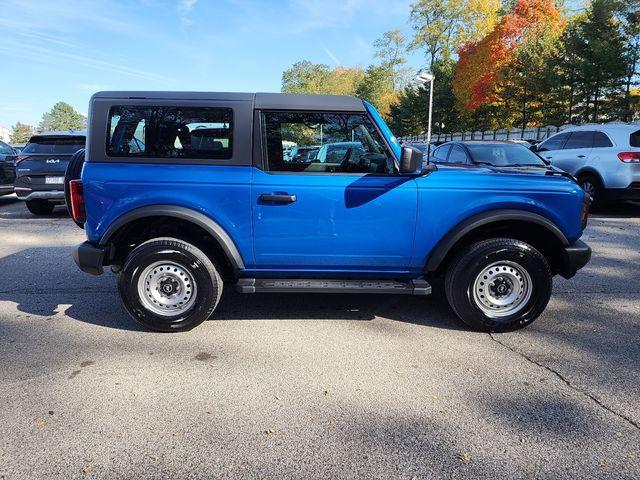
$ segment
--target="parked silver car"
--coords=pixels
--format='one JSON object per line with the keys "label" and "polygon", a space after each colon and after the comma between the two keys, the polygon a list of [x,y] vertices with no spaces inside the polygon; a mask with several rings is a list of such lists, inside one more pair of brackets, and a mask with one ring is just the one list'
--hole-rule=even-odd
{"label": "parked silver car", "polygon": [[592,196],[594,207],[607,201],[622,200],[640,200],[640,124],[596,124],[567,128],[531,148],[555,166],[574,175],[584,190]]}

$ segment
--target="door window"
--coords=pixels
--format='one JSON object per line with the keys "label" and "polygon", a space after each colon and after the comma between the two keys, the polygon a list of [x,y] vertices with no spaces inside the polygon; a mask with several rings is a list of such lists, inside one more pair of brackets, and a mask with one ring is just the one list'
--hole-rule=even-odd
{"label": "door window", "polygon": [[591,149],[593,145],[593,131],[573,131],[564,146],[564,150],[573,149]]}
{"label": "door window", "polygon": [[263,152],[268,170],[272,172],[327,173],[356,173],[391,174],[395,172],[394,158],[371,120],[363,114],[326,113],[316,112],[262,112]]}
{"label": "door window", "polygon": [[435,163],[436,162],[445,162],[447,161],[447,157],[451,148],[451,146],[452,145],[449,144],[438,147],[433,154]]}
{"label": "door window", "polygon": [[466,153],[462,147],[458,145],[454,145],[451,150],[448,161],[449,163],[460,164],[464,164],[468,163],[468,161]]}
{"label": "door window", "polygon": [[561,133],[551,137],[540,145],[538,148],[538,151],[549,151],[562,149],[569,136],[569,133]]}

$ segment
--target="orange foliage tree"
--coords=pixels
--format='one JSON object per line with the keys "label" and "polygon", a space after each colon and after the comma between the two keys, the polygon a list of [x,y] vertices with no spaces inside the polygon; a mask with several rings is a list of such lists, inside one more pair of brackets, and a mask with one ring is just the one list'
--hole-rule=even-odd
{"label": "orange foliage tree", "polygon": [[472,111],[482,106],[494,104],[499,101],[499,86],[503,78],[503,72],[514,59],[518,48],[543,31],[561,32],[565,27],[565,22],[559,9],[555,7],[553,0],[518,0],[510,13],[506,14],[486,36],[479,41],[467,43],[460,48],[458,61],[452,87],[458,106],[463,110]]}

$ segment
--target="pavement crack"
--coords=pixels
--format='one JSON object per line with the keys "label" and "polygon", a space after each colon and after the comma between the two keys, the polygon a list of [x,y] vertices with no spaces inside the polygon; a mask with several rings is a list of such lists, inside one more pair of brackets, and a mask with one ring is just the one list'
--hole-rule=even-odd
{"label": "pavement crack", "polygon": [[556,370],[535,360],[526,354],[512,347],[496,338],[493,333],[489,333],[489,337],[504,348],[521,357],[527,361],[545,370],[553,375],[557,378],[569,388],[575,392],[591,400],[601,408],[626,422],[640,431],[640,423],[633,419],[613,409],[602,402],[602,401],[592,394],[579,388],[573,384],[564,376]]}

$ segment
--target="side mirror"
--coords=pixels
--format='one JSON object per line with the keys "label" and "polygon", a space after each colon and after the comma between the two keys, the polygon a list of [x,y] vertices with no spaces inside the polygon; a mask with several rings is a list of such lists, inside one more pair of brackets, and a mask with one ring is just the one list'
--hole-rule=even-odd
{"label": "side mirror", "polygon": [[404,174],[409,173],[414,173],[422,168],[423,157],[423,153],[418,149],[414,147],[408,146],[402,148],[400,167],[400,173]]}
{"label": "side mirror", "polygon": [[532,144],[529,148],[532,152],[538,152],[538,146],[536,144]]}

